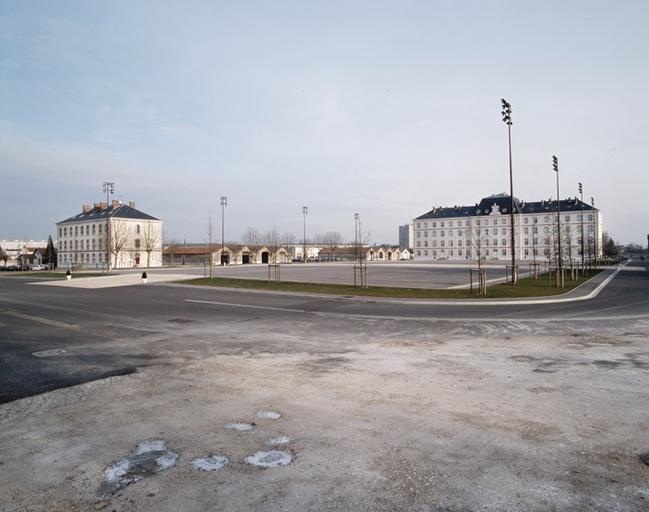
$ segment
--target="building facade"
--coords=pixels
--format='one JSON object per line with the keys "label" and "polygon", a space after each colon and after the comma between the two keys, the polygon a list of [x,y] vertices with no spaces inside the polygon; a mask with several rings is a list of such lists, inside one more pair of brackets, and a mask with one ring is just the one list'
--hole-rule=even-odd
{"label": "building facade", "polygon": [[0,266],[9,266],[23,264],[21,256],[26,255],[32,255],[37,249],[41,249],[47,246],[47,240],[0,240],[0,254],[7,257],[0,258]]}
{"label": "building facade", "polygon": [[[421,260],[511,260],[511,233],[510,196],[506,194],[497,194],[484,198],[473,206],[438,207],[414,219],[414,258]],[[522,261],[558,261],[559,246],[563,262],[581,263],[582,257],[582,247],[585,262],[602,256],[602,216],[601,211],[575,198],[560,200],[560,226],[557,222],[557,201],[545,200],[534,202],[524,202],[515,198],[514,226],[515,246],[515,257]]]}
{"label": "building facade", "polygon": [[402,249],[413,249],[414,227],[413,223],[399,226],[399,247]]}
{"label": "building facade", "polygon": [[135,202],[123,203],[114,199],[110,205],[106,203],[96,203],[92,206],[83,204],[81,213],[57,223],[58,247],[58,267],[69,268],[100,269],[126,268],[162,266],[162,221],[135,208]]}

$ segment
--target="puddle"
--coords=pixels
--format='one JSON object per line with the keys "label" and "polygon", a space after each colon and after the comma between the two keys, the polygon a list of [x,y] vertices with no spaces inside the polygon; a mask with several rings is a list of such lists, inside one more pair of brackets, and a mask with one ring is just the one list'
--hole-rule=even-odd
{"label": "puddle", "polygon": [[132,454],[115,462],[104,471],[104,480],[99,490],[100,494],[110,495],[146,477],[168,469],[176,465],[178,458],[177,454],[169,450],[164,440],[151,440],[140,443]]}
{"label": "puddle", "polygon": [[272,411],[259,411],[257,412],[257,416],[258,418],[267,419],[271,419],[275,420],[280,418],[282,414]]}
{"label": "puddle", "polygon": [[293,441],[292,437],[286,436],[280,436],[274,438],[270,440],[267,444],[272,445],[276,445],[287,444]]}
{"label": "puddle", "polygon": [[252,430],[255,426],[255,424],[241,423],[229,423],[224,426],[224,428],[239,431],[245,431]]}
{"label": "puddle", "polygon": [[220,469],[227,465],[230,462],[228,458],[224,456],[214,455],[210,455],[204,458],[199,458],[193,459],[190,463],[194,469],[202,471],[212,471]]}
{"label": "puddle", "polygon": [[287,465],[291,463],[293,456],[291,452],[288,451],[272,450],[265,452],[261,451],[256,453],[255,454],[245,458],[246,463],[260,467],[269,468]]}

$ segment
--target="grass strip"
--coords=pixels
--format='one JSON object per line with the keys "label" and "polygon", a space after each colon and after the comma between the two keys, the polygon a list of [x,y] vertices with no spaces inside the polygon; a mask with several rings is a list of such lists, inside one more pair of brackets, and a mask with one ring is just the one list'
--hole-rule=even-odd
{"label": "grass strip", "polygon": [[371,286],[364,288],[347,285],[324,283],[306,283],[290,281],[285,281],[277,283],[260,280],[216,277],[212,278],[202,278],[180,281],[183,284],[224,287],[242,289],[253,289],[294,292],[379,297],[403,298],[438,299],[470,299],[517,298],[551,296],[562,294],[574,289],[599,273],[601,271],[593,271],[574,280],[566,279],[564,288],[558,288],[554,286],[554,280],[547,274],[541,274],[538,279],[527,277],[519,280],[519,284],[515,286],[507,284],[497,284],[488,287],[486,296],[480,296],[475,293],[471,294],[468,289],[427,289]]}

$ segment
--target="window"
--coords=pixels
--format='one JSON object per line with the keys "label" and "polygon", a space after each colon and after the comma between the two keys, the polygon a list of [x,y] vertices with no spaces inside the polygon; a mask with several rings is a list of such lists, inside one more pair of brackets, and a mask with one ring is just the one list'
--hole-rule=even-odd
{"label": "window", "polygon": [[428,237],[428,231],[424,231],[423,233],[424,237]]}
{"label": "window", "polygon": [[432,247],[437,247],[437,242],[438,241],[434,240],[432,242]]}
{"label": "window", "polygon": [[427,256],[428,256],[428,250],[424,250],[424,255]]}
{"label": "window", "polygon": [[443,239],[440,244],[441,247],[445,247],[445,242]]}
{"label": "window", "polygon": [[501,230],[501,234],[503,234],[503,235],[507,233],[507,232],[506,228],[502,228]]}
{"label": "window", "polygon": [[419,241],[417,241],[416,244],[417,247],[421,247],[421,242]]}
{"label": "window", "polygon": [[501,220],[501,224],[504,225],[507,223],[507,219],[506,218],[502,218]]}
{"label": "window", "polygon": [[417,256],[421,256],[421,251],[419,250],[416,251],[417,255]]}
{"label": "window", "polygon": [[497,219],[494,219],[493,221],[493,225],[497,225]]}
{"label": "window", "polygon": [[102,224],[99,224],[98,227],[98,233],[101,234],[102,232]]}
{"label": "window", "polygon": [[529,222],[529,220],[526,216],[523,220],[524,225],[525,224],[528,224]]}
{"label": "window", "polygon": [[524,240],[524,245],[527,246],[529,245],[529,240],[530,239],[526,238]]}
{"label": "window", "polygon": [[92,246],[93,250],[95,249],[96,245],[96,240],[94,239],[92,239]]}
{"label": "window", "polygon": [[444,227],[444,223],[443,220],[440,224],[441,227]]}
{"label": "window", "polygon": [[501,245],[505,246],[507,244],[506,239],[502,239],[501,241]]}
{"label": "window", "polygon": [[590,221],[594,220],[593,219],[593,215],[591,214],[590,214],[587,216],[587,220]]}
{"label": "window", "polygon": [[420,237],[421,236],[420,231],[416,231],[415,235],[416,237]]}
{"label": "window", "polygon": [[497,228],[493,228],[492,230],[492,234],[497,235],[497,232],[498,234]]}
{"label": "window", "polygon": [[463,245],[463,241],[461,240],[458,241],[458,246],[462,246]]}
{"label": "window", "polygon": [[525,256],[528,256],[529,254],[529,249],[525,248],[524,251]]}
{"label": "window", "polygon": [[416,228],[419,229],[420,227],[420,223],[418,223],[420,222],[416,223]]}
{"label": "window", "polygon": [[435,237],[437,236],[437,231],[432,231],[432,235],[430,236]]}
{"label": "window", "polygon": [[432,222],[432,227],[435,228],[436,226],[436,222]]}
{"label": "window", "polygon": [[140,224],[136,225],[136,234],[140,234],[140,225],[138,225]]}
{"label": "window", "polygon": [[460,248],[458,251],[458,256],[462,256],[462,251]]}
{"label": "window", "polygon": [[449,247],[453,247],[453,240],[449,240]]}
{"label": "window", "polygon": [[549,233],[549,229],[546,225],[546,227],[544,227],[544,233],[547,234]]}
{"label": "window", "polygon": [[449,221],[449,227],[452,227],[453,225],[453,221]]}
{"label": "window", "polygon": [[533,228],[533,232],[534,234],[538,233],[538,227],[534,226]]}
{"label": "window", "polygon": [[536,216],[533,221],[535,225],[536,224],[538,223],[538,219]]}
{"label": "window", "polygon": [[[428,241],[424,241],[424,247],[428,247]],[[139,240],[137,240],[135,241],[139,243]]]}
{"label": "window", "polygon": [[570,222],[570,216],[565,216],[565,222]]}
{"label": "window", "polygon": [[440,232],[440,236],[443,237],[444,237],[445,233],[443,230],[441,231]]}
{"label": "window", "polygon": [[497,239],[494,239],[493,241],[493,245],[496,246],[497,246]]}
{"label": "window", "polygon": [[86,250],[90,249],[89,248],[89,240],[86,240]]}
{"label": "window", "polygon": [[468,220],[465,221],[465,226],[468,226],[466,227],[470,226],[470,221]]}
{"label": "window", "polygon": [[94,224],[92,224],[92,234],[94,235],[96,231],[96,225]]}
{"label": "window", "polygon": [[78,226],[75,226],[75,228],[74,233],[76,237],[78,234]]}
{"label": "window", "polygon": [[90,226],[88,225],[85,226],[86,235],[89,235],[90,231]]}
{"label": "window", "polygon": [[529,233],[529,229],[530,228],[526,227],[524,229],[524,234],[528,234]]}

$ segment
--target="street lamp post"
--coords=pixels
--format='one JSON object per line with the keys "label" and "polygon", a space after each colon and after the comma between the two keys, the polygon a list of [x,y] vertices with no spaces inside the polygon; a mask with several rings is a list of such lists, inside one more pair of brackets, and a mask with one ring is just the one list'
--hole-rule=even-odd
{"label": "street lamp post", "polygon": [[511,113],[512,111],[511,104],[504,99],[501,99],[502,107],[503,122],[507,125],[508,131],[509,168],[510,190],[510,205],[511,227],[510,231],[511,259],[512,284],[518,284],[518,274],[516,265],[515,242],[515,218],[514,213],[515,203],[513,189],[512,151],[511,136],[511,130],[512,120]]}
{"label": "street lamp post", "polygon": [[109,196],[114,194],[115,186],[114,182],[104,181],[103,184],[103,191],[106,195],[106,271],[109,272],[110,270],[110,218],[108,214]]}
{"label": "street lamp post", "polygon": [[227,196],[221,196],[220,199],[220,203],[222,210],[222,228],[221,239],[222,243],[221,258],[221,264],[223,265],[225,261],[224,258],[224,222],[225,208],[228,204],[228,201]]}
{"label": "street lamp post", "polygon": [[586,272],[585,271],[585,264],[584,241],[584,222],[583,215],[584,217],[583,208],[583,190],[582,183],[578,181],[578,188],[580,195],[580,200],[581,216],[580,214],[581,222],[581,253],[582,273]]}
{"label": "street lamp post", "polygon": [[360,263],[360,258],[359,235],[359,231],[358,227],[359,221],[359,213],[355,212],[354,215],[355,228],[354,239],[354,286],[357,286],[356,266]]}
{"label": "street lamp post", "polygon": [[302,207],[303,219],[303,261],[305,264],[307,260],[306,249],[306,217],[308,213],[308,209],[307,205]]}
{"label": "street lamp post", "polygon": [[[597,214],[593,211],[593,246],[594,252],[593,259],[597,265],[598,251],[597,245],[598,237],[598,218]],[[595,206],[594,197],[591,197],[591,205],[594,210]]]}
{"label": "street lamp post", "polygon": [[560,210],[560,200],[559,177],[559,167],[558,160],[557,156],[553,155],[552,157],[553,165],[553,169],[556,174],[557,198],[557,229],[558,251],[558,265],[559,273],[557,279],[557,286],[561,286],[560,285],[562,278],[562,260],[561,237]]}

